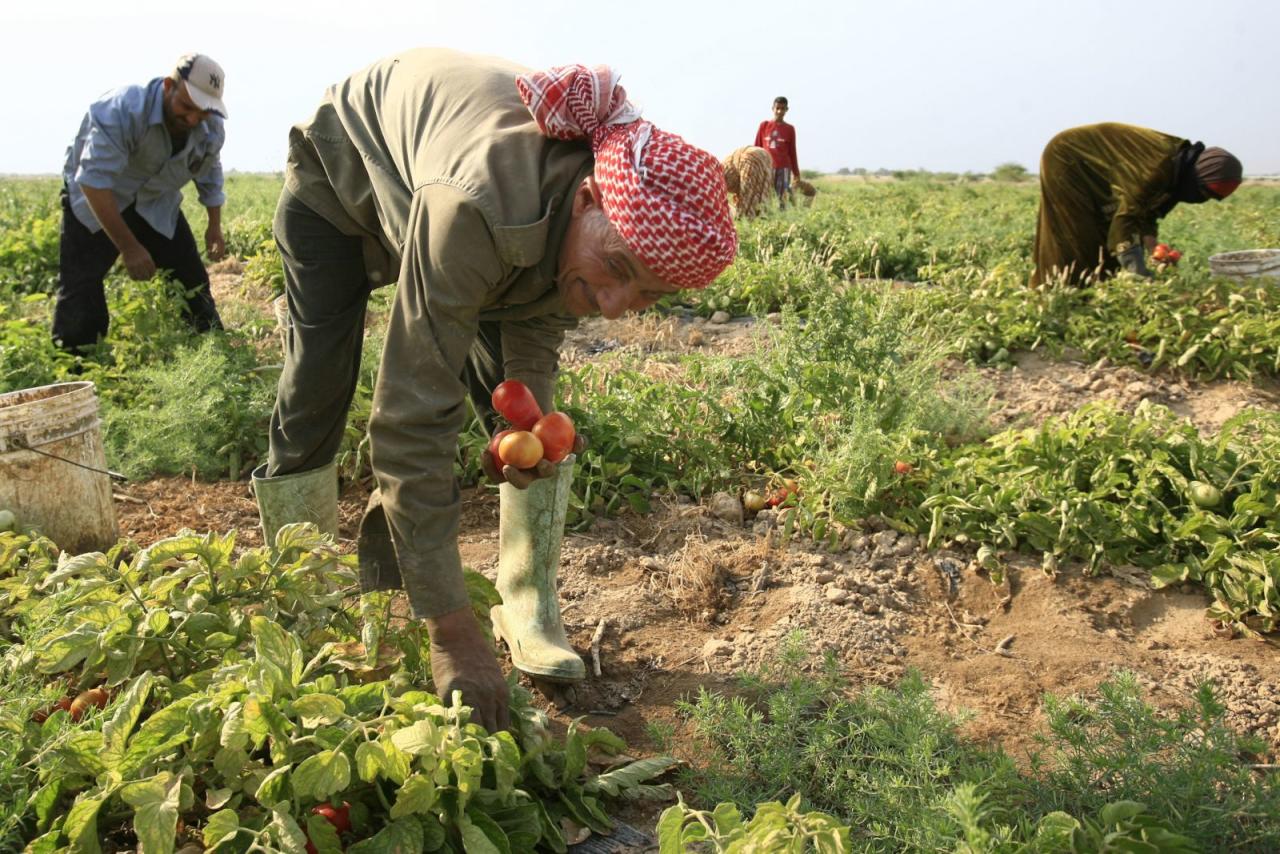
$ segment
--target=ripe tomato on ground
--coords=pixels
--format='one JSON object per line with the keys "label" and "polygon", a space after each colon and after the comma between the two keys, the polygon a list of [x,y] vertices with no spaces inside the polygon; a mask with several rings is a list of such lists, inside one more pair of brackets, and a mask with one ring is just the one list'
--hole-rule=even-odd
{"label": "ripe tomato on ground", "polygon": [[576,432],[572,420],[562,412],[553,412],[544,416],[533,426],[532,433],[542,442],[544,458],[553,463],[557,463],[564,459],[573,448]]}
{"label": "ripe tomato on ground", "polygon": [[55,712],[59,710],[69,711],[73,702],[73,697],[69,696],[65,696],[56,701],[52,706],[45,708],[36,710],[32,715],[31,720],[36,723],[42,723]]}
{"label": "ripe tomato on ground", "polygon": [[542,412],[532,393],[525,384],[517,380],[506,380],[498,385],[492,393],[491,402],[495,410],[514,426],[518,430],[530,430],[542,416]]}
{"label": "ripe tomato on ground", "polygon": [[530,431],[513,431],[502,439],[498,447],[500,460],[505,464],[521,469],[533,468],[543,457],[543,449],[541,441]]}
{"label": "ripe tomato on ground", "polygon": [[102,688],[93,688],[83,692],[72,701],[69,707],[70,715],[73,721],[80,721],[91,707],[105,708],[109,699],[109,694],[107,690]]}

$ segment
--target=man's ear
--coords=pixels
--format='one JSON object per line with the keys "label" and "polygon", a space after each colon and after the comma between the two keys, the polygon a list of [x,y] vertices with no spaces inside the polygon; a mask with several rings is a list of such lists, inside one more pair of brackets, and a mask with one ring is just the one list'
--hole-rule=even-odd
{"label": "man's ear", "polygon": [[600,188],[594,177],[589,175],[580,184],[574,194],[572,206],[572,211],[575,216],[580,214],[593,207],[601,207]]}

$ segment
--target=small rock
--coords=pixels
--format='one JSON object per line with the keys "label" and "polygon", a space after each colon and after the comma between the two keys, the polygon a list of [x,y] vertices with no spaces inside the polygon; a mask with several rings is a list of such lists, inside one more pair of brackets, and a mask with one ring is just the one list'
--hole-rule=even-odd
{"label": "small rock", "polygon": [[820,584],[827,584],[833,582],[836,576],[832,571],[819,571],[815,576],[815,581]]}
{"label": "small rock", "polygon": [[862,606],[862,610],[865,614],[872,615],[878,614],[881,609],[879,603],[872,599],[868,598],[863,600]]}
{"label": "small rock", "polygon": [[722,310],[718,310],[710,317],[710,323],[715,324],[727,324],[731,319],[731,315],[727,312]]}
{"label": "small rock", "polygon": [[727,656],[733,652],[733,644],[726,640],[713,637],[706,641],[702,649],[702,658],[711,658]]}
{"label": "small rock", "polygon": [[849,596],[848,591],[836,586],[826,587],[824,593],[826,600],[834,604],[843,604],[848,600]]}
{"label": "small rock", "polygon": [[870,539],[873,546],[879,551],[887,550],[896,542],[898,535],[896,531],[892,529],[885,529],[872,535]]}
{"label": "small rock", "polygon": [[736,496],[723,492],[717,492],[711,498],[709,504],[709,512],[717,518],[734,525],[742,525],[744,520],[744,509],[742,503]]}
{"label": "small rock", "polygon": [[893,550],[893,554],[901,556],[909,554],[915,550],[917,546],[917,538],[910,535],[904,535],[899,538],[894,545]]}
{"label": "small rock", "polygon": [[1107,382],[1104,378],[1099,378],[1092,382],[1089,387],[1091,391],[1099,392],[1106,388]]}

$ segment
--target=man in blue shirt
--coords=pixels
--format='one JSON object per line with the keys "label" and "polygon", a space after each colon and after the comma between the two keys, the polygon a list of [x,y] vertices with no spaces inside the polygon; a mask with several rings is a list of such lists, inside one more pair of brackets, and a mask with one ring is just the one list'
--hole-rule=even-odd
{"label": "man in blue shirt", "polygon": [[111,91],[91,105],[65,160],[59,280],[52,335],[61,348],[73,351],[94,343],[108,331],[109,317],[102,279],[119,256],[133,280],[149,280],[160,270],[169,270],[186,289],[186,317],[196,331],[223,328],[210,291],[208,275],[181,206],[183,186],[194,180],[200,201],[209,211],[204,246],[214,261],[226,254],[220,223],[224,194],[220,153],[224,140],[223,70],[215,61],[199,53],[182,56],[170,76]]}

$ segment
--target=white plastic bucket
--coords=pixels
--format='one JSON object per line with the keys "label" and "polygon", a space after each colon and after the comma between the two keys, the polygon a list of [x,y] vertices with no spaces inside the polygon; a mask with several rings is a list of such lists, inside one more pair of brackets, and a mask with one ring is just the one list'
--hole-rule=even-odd
{"label": "white plastic bucket", "polygon": [[1213,275],[1241,280],[1256,278],[1280,279],[1280,249],[1258,249],[1228,252],[1214,255],[1209,258],[1210,269]]}
{"label": "white plastic bucket", "polygon": [[35,527],[64,550],[74,553],[104,550],[118,541],[118,530],[101,434],[97,400],[92,382],[77,381],[0,394],[0,508],[12,510],[20,524]]}

